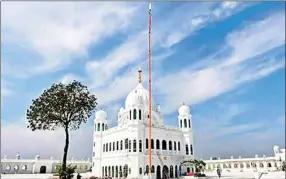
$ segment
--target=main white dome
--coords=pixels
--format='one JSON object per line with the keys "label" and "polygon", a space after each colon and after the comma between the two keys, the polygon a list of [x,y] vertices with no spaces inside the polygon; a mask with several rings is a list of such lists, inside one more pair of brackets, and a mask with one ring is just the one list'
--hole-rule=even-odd
{"label": "main white dome", "polygon": [[[148,107],[149,92],[145,89],[141,83],[139,83],[136,87],[136,88],[131,91],[128,95],[125,101],[125,109],[130,108],[134,106],[139,106]],[[154,104],[154,101],[152,97],[152,104]],[[154,105],[151,106],[154,107]]]}

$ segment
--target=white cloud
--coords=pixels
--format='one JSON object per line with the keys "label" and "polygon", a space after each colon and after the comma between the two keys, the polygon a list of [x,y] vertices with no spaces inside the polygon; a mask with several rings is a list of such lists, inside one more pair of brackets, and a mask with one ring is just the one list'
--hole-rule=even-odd
{"label": "white cloud", "polygon": [[[72,56],[85,55],[87,47],[92,44],[97,44],[105,38],[123,31],[130,26],[130,19],[134,18],[134,13],[138,10],[136,5],[132,3],[117,3],[83,2],[79,3],[69,2],[58,3],[44,2],[39,3],[35,2],[4,2],[2,8],[2,29],[3,36],[2,43],[22,46],[26,49],[38,55],[37,59],[28,59],[33,62],[29,69],[29,75],[57,70],[57,69],[66,67],[72,59]],[[17,66],[14,64],[16,72],[26,66]],[[4,63],[9,63],[9,59],[4,59]],[[13,75],[10,70],[8,75]]]}
{"label": "white cloud", "polygon": [[[127,80],[133,78],[128,76],[129,72],[118,78],[114,78],[122,68],[130,66],[137,65],[143,61],[147,60],[147,31],[145,29],[131,36],[123,43],[118,47],[114,49],[105,57],[101,59],[96,59],[87,63],[86,65],[86,69],[92,81],[91,87],[97,89],[94,91],[105,91],[106,90],[104,86],[106,84],[116,83],[120,77],[126,83],[119,85],[121,90],[117,90],[116,95],[104,95],[111,100],[105,101],[106,97],[103,97],[103,101],[107,103],[111,101],[120,99],[128,93],[125,92],[130,90],[130,85],[123,85],[128,83]],[[170,17],[166,17],[168,21],[163,20],[156,23],[153,28],[152,43],[154,50],[164,50],[164,48],[169,48],[185,38],[197,29],[187,26],[178,25],[178,21],[182,24],[189,24],[192,26],[198,26],[201,24],[206,22],[205,16],[210,13],[211,13],[214,3],[196,4],[193,3],[189,4],[184,4],[187,6],[177,6]],[[188,8],[196,9],[193,11],[183,11]],[[168,56],[174,52],[167,51],[165,56]],[[108,92],[109,86],[114,86],[115,84],[106,86]],[[156,61],[156,65],[160,66],[160,62]],[[182,36],[182,31],[184,32]],[[101,88],[105,89],[101,90]]]}
{"label": "white cloud", "polygon": [[[270,50],[281,45],[285,44],[285,18],[284,13],[276,13],[263,20],[259,21],[258,23],[254,23],[250,22],[243,28],[228,35],[227,40],[226,38],[227,43],[234,51],[231,59],[227,59],[227,62],[223,65],[231,65],[235,63],[239,63],[250,58],[257,56]],[[282,25],[276,25],[280,23]]]}
{"label": "white cloud", "polygon": [[[196,31],[205,26],[216,21],[224,19],[234,14],[251,5],[251,4],[246,5],[235,2],[225,2],[221,3],[215,10],[213,7],[214,4],[209,2],[207,6],[205,3],[203,7],[199,6],[197,7],[193,7],[197,10],[195,11],[190,12],[187,16],[183,15],[179,17],[180,19],[181,24],[176,26],[171,27],[166,35],[167,36],[162,38],[163,42],[162,44],[164,48],[169,48],[178,43]],[[186,17],[188,18],[183,18]]]}
{"label": "white cloud", "polygon": [[[183,101],[189,104],[194,104],[199,103],[229,91],[245,83],[262,78],[276,71],[277,70],[285,67],[285,63],[283,59],[273,59],[273,54],[268,54],[261,60],[251,61],[256,63],[249,65],[240,62],[246,61],[245,62],[258,55],[265,53],[274,48],[283,45],[283,41],[284,28],[277,28],[272,20],[263,20],[250,25],[244,28],[240,31],[233,32],[228,35],[233,40],[228,40],[226,45],[232,44],[232,52],[230,56],[224,58],[222,61],[215,65],[210,66],[197,70],[192,70],[192,68],[186,68],[176,73],[170,74],[160,78],[155,84],[155,90],[164,95],[163,102],[164,103],[163,108],[166,114],[171,113],[176,110]],[[280,13],[271,16],[266,19],[274,19],[275,23],[283,23],[284,21]],[[262,37],[262,33],[265,40],[258,40],[258,37]],[[165,84],[173,84],[166,89]],[[257,31],[261,35],[257,36]],[[238,36],[235,34],[244,34]],[[252,38],[252,42],[248,40]],[[236,63],[233,63],[235,58]]]}

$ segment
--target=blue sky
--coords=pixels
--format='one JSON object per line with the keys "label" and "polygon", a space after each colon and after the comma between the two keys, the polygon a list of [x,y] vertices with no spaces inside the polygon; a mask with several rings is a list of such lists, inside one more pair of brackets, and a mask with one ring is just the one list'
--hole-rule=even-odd
{"label": "blue sky", "polygon": [[[165,124],[177,126],[177,110],[183,102],[191,107],[195,139],[195,150],[197,158],[215,156],[226,157],[237,156],[272,155],[272,148],[275,143],[284,148],[285,131],[285,11],[283,2],[168,2],[156,2],[152,4],[153,18],[152,44],[153,48],[153,89],[155,102],[160,104],[164,115]],[[1,115],[2,126],[1,155],[15,156],[18,151],[26,158],[39,154],[44,157],[54,156],[60,158],[62,154],[64,135],[61,130],[53,132],[32,132],[26,129],[25,113],[32,100],[37,97],[54,82],[67,83],[75,79],[81,81],[98,97],[99,106],[108,112],[108,119],[111,126],[116,125],[116,112],[123,104],[128,93],[137,85],[137,67],[143,68],[143,83],[147,89],[147,44],[148,4],[143,2],[56,2],[6,2],[2,4],[1,79]],[[70,156],[83,157],[90,157],[92,148],[92,119],[81,130],[72,133]],[[32,143],[36,146],[28,145]]]}

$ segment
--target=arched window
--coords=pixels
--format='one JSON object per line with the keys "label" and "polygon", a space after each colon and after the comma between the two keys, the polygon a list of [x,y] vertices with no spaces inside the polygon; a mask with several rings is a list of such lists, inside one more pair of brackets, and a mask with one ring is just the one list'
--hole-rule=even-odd
{"label": "arched window", "polygon": [[122,166],[120,166],[119,169],[119,174],[121,178],[123,175],[122,170]]}
{"label": "arched window", "polygon": [[169,141],[169,150],[172,150],[172,141]]}
{"label": "arched window", "polygon": [[108,152],[108,142],[106,145],[106,152]]}
{"label": "arched window", "polygon": [[178,142],[178,151],[180,151],[180,142]]}
{"label": "arched window", "polygon": [[176,142],[174,140],[174,151],[178,150],[177,149]]}
{"label": "arched window", "polygon": [[151,168],[151,173],[154,173],[155,171],[154,165],[152,165]]}
{"label": "arched window", "polygon": [[103,144],[103,152],[105,152],[105,144]]}
{"label": "arched window", "polygon": [[175,178],[178,178],[178,168],[176,164],[175,169]]}
{"label": "arched window", "polygon": [[180,128],[182,128],[182,120],[180,118]]}
{"label": "arched window", "polygon": [[115,177],[118,178],[118,166],[116,166],[115,169]]}
{"label": "arched window", "polygon": [[146,138],[145,142],[146,140],[146,144],[144,145],[146,145],[146,149],[148,149],[148,139]]}
{"label": "arched window", "polygon": [[111,141],[109,144],[109,151],[113,151],[111,149]]}
{"label": "arched window", "polygon": [[95,132],[97,128],[95,127],[98,125],[95,124],[94,128]]}
{"label": "arched window", "polygon": [[136,152],[137,148],[136,150],[136,140],[133,140],[133,152]]}
{"label": "arched window", "polygon": [[119,150],[119,141],[117,141],[116,144],[116,150]]}
{"label": "arched window", "polygon": [[162,143],[162,150],[167,150],[167,145],[165,140],[163,140]]}
{"label": "arched window", "polygon": [[27,165],[23,165],[22,168],[22,170],[27,170]]}
{"label": "arched window", "polygon": [[104,173],[104,165],[102,168],[102,177],[105,176]]}
{"label": "arched window", "polygon": [[112,177],[114,177],[114,166],[112,166]]}
{"label": "arched window", "polygon": [[240,167],[240,168],[244,168],[244,166],[241,162]]}
{"label": "arched window", "polygon": [[158,138],[156,141],[156,149],[160,149],[160,142]]}
{"label": "arched window", "polygon": [[129,152],[131,152],[131,140],[129,140]]}
{"label": "arched window", "polygon": [[189,118],[188,122],[189,120],[189,128],[191,128],[191,122]]}
{"label": "arched window", "polygon": [[192,156],[193,154],[193,147],[194,146],[190,145],[190,152]]}
{"label": "arched window", "polygon": [[126,138],[125,141],[125,149],[128,149],[128,138]]}
{"label": "arched window", "polygon": [[231,164],[228,164],[228,168],[231,168]]}
{"label": "arched window", "polygon": [[131,110],[129,112],[130,117],[130,121],[132,119]]}
{"label": "arched window", "polygon": [[184,127],[187,128],[187,121],[188,120],[184,119]]}
{"label": "arched window", "polygon": [[142,167],[140,167],[139,170],[139,174],[142,174]]}
{"label": "arched window", "polygon": [[105,166],[105,176],[107,176],[108,175],[107,170],[107,166]]}
{"label": "arched window", "polygon": [[[142,140],[139,140],[139,152],[142,152]],[[141,167],[141,169],[142,169],[142,168]]]}
{"label": "arched window", "polygon": [[139,110],[139,120],[143,119],[142,118],[142,114],[140,108]]}
{"label": "arched window", "polygon": [[123,140],[121,140],[120,143],[120,150],[123,150]]}
{"label": "arched window", "polygon": [[136,109],[134,109],[133,112],[133,119],[136,120]]}
{"label": "arched window", "polygon": [[268,163],[267,166],[269,168],[273,167],[272,166],[271,163]]}
{"label": "arched window", "polygon": [[115,151],[115,142],[113,142],[113,151]]}
{"label": "arched window", "polygon": [[260,168],[263,168],[264,167],[263,163],[261,163],[259,164]]}
{"label": "arched window", "polygon": [[154,141],[155,140],[151,139],[151,149],[154,149]]}
{"label": "arched window", "polygon": [[188,145],[186,145],[186,155],[189,155],[189,152]]}
{"label": "arched window", "polygon": [[104,124],[102,124],[102,131],[104,131]]}
{"label": "arched window", "polygon": [[250,164],[248,162],[246,165],[247,168],[250,168]]}
{"label": "arched window", "polygon": [[98,128],[97,131],[100,131],[100,124],[98,124]]}

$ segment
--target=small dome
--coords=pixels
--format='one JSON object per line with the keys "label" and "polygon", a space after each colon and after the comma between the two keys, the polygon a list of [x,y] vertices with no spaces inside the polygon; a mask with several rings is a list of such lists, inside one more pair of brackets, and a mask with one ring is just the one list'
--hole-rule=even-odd
{"label": "small dome", "polygon": [[[139,106],[148,107],[149,97],[149,92],[145,89],[141,83],[139,83],[136,87],[136,88],[131,91],[128,95],[125,101],[125,108],[131,108],[133,106]],[[152,107],[154,107],[154,101],[152,97]]]}
{"label": "small dome", "polygon": [[105,111],[101,110],[97,111],[95,115],[95,119],[107,119],[107,113]]}
{"label": "small dome", "polygon": [[124,111],[125,110],[121,107],[119,111],[119,112],[121,115]]}
{"label": "small dome", "polygon": [[183,104],[179,109],[178,111],[180,115],[189,115],[190,113],[190,109],[187,105]]}

